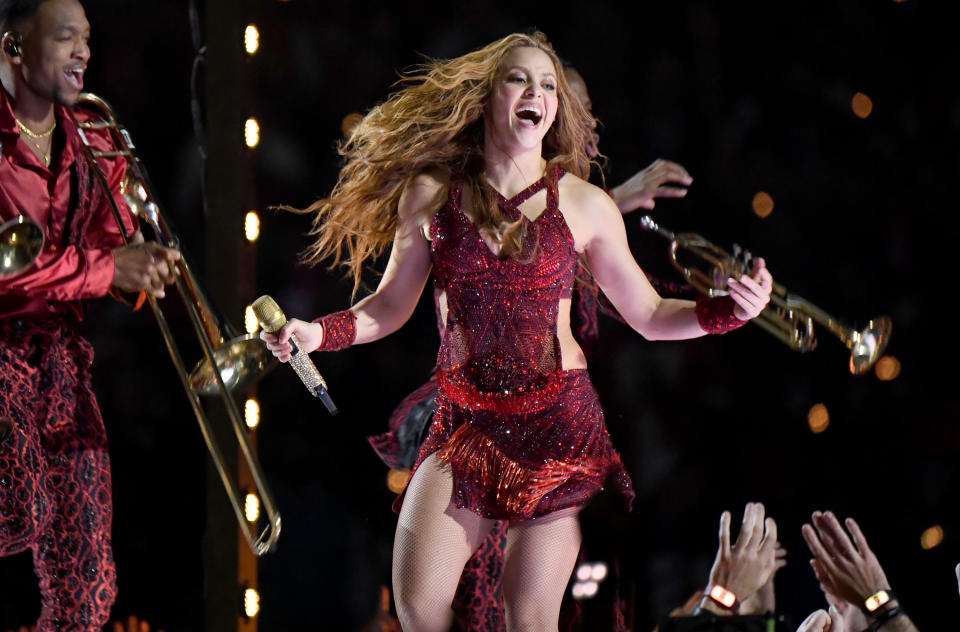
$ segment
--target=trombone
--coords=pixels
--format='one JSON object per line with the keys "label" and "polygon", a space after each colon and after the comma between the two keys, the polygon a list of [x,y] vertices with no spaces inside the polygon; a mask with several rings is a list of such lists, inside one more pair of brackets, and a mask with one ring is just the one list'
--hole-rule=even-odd
{"label": "trombone", "polygon": [[[861,375],[870,369],[881,356],[889,340],[892,329],[892,320],[884,315],[869,321],[863,329],[855,329],[801,297],[791,293],[782,285],[774,282],[768,306],[751,321],[795,350],[803,353],[816,349],[815,323],[820,324],[840,339],[850,351],[849,369],[853,375]],[[646,215],[640,219],[642,228],[656,233],[670,241],[668,252],[671,263],[695,289],[710,297],[727,295],[726,278],[736,278],[749,273],[752,267],[752,255],[735,244],[732,255],[695,233],[675,233],[658,225],[650,216]],[[703,267],[681,263],[679,254],[686,250],[701,263]]]}
{"label": "trombone", "polygon": [[[260,556],[274,549],[280,533],[281,519],[243,425],[241,414],[231,392],[253,382],[272,366],[272,359],[260,339],[251,334],[238,336],[234,327],[216,315],[185,259],[182,255],[175,267],[176,286],[186,308],[205,357],[188,372],[162,310],[154,296],[147,296],[172,360],[185,390],[216,469],[227,493],[241,530],[254,554]],[[105,192],[125,243],[129,244],[133,235],[127,234],[120,210],[110,191],[106,177],[97,160],[123,157],[128,163],[121,189],[132,212],[151,228],[159,244],[179,249],[179,239],[169,228],[155,199],[145,167],[134,152],[134,145],[127,130],[117,121],[112,108],[105,100],[91,93],[81,93],[76,105],[91,111],[97,118],[81,121],[72,113],[78,128],[84,157]],[[241,501],[241,493],[227,469],[221,450],[214,438],[212,427],[202,407],[199,395],[221,394],[243,458],[249,468],[258,497],[266,515],[266,524],[259,532],[247,521]],[[101,150],[92,146],[87,136],[87,130],[108,131],[112,139],[113,150]]]}
{"label": "trombone", "polygon": [[20,215],[15,218],[0,224],[0,277],[11,277],[29,268],[39,255],[42,250],[45,240],[44,231],[38,223],[27,216]]}

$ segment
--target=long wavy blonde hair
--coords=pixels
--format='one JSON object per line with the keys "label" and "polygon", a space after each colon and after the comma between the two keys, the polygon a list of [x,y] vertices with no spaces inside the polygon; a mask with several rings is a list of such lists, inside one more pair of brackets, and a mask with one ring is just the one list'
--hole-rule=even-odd
{"label": "long wavy blonde hair", "polygon": [[354,279],[354,296],[359,288],[366,261],[381,256],[393,240],[398,218],[397,207],[402,192],[416,175],[437,168],[462,181],[473,195],[472,221],[502,238],[501,256],[524,257],[530,249],[524,247],[525,223],[502,215],[495,193],[483,180],[483,110],[506,55],[517,47],[537,47],[552,59],[557,74],[558,113],[542,144],[548,170],[557,165],[582,178],[589,177],[590,160],[586,153],[592,118],[564,79],[561,62],[543,32],[513,34],[453,60],[432,60],[403,75],[398,84],[402,86],[383,103],[370,110],[337,148],[345,160],[332,194],[301,210],[286,208],[302,213],[315,213],[310,233],[316,240],[302,253],[302,260],[311,266],[331,258],[331,266],[344,265]]}

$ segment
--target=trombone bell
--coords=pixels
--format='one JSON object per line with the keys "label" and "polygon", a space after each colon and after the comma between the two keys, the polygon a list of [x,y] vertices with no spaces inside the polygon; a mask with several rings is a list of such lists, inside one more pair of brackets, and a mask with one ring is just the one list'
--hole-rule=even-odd
{"label": "trombone bell", "polygon": [[[227,392],[241,389],[257,381],[273,364],[273,358],[260,339],[254,333],[233,338],[215,349],[214,354],[215,362]],[[220,389],[210,363],[205,357],[195,366],[190,375],[190,382],[201,395],[208,396],[220,395]]]}
{"label": "trombone bell", "polygon": [[26,270],[36,259],[42,250],[45,239],[43,229],[33,220],[28,217],[21,215],[0,225],[0,277],[12,276]]}

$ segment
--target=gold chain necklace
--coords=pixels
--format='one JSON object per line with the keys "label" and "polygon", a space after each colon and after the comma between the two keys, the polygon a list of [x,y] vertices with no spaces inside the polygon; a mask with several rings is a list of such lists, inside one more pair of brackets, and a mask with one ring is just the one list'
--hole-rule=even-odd
{"label": "gold chain necklace", "polygon": [[49,129],[43,132],[36,133],[27,127],[17,118],[17,123],[20,130],[27,135],[32,138],[38,139],[50,136],[54,131],[56,127],[56,119],[54,119],[53,123]]}
{"label": "gold chain necklace", "polygon": [[39,141],[30,138],[20,137],[29,143],[29,145],[33,147],[35,151],[34,153],[41,159],[46,167],[49,167],[51,163],[52,153],[52,138],[44,151]]}

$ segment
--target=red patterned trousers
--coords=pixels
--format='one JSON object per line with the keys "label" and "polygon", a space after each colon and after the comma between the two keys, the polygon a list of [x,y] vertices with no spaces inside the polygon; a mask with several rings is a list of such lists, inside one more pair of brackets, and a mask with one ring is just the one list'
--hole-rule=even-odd
{"label": "red patterned trousers", "polygon": [[90,368],[93,358],[93,348],[64,321],[0,321],[0,415],[9,431],[0,441],[0,557],[31,549],[42,598],[42,610],[38,624],[38,631],[98,631],[106,624],[116,593],[115,573],[110,534],[112,516],[111,483],[106,436],[99,408],[91,388]]}

